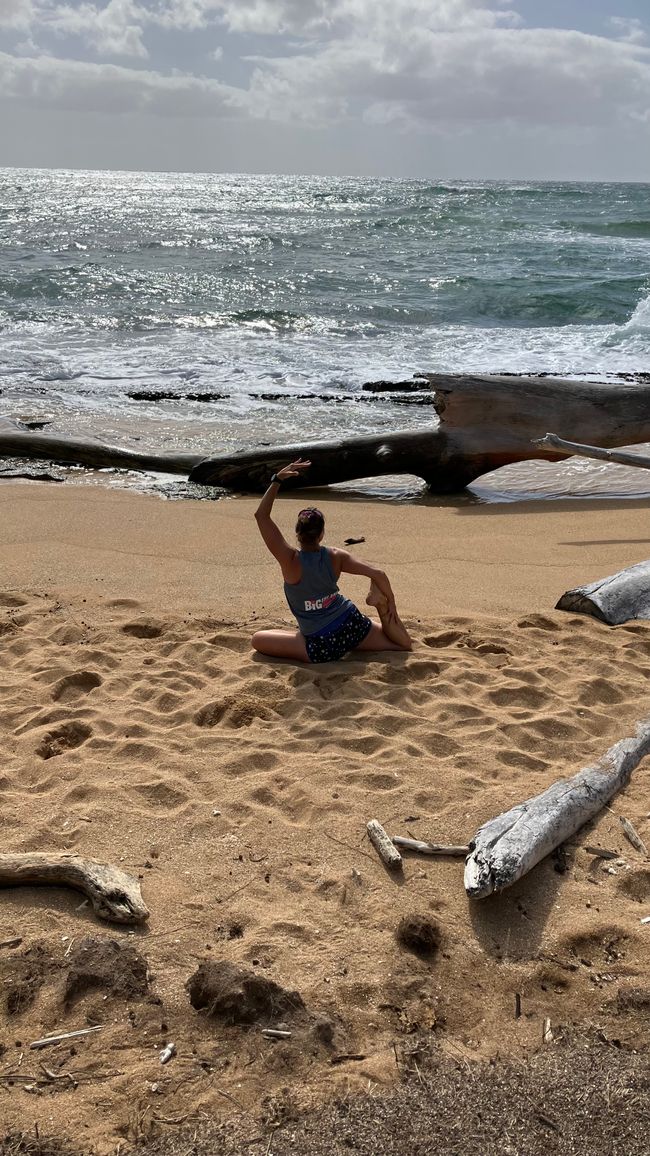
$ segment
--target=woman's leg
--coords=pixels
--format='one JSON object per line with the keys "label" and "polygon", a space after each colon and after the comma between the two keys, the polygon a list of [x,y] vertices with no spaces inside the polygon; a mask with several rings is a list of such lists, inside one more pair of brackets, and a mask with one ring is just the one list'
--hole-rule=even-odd
{"label": "woman's leg", "polygon": [[403,652],[411,647],[406,647],[391,640],[385,633],[383,629],[377,622],[373,622],[370,630],[363,640],[356,646],[352,652],[361,651],[399,651]]}
{"label": "woman's leg", "polygon": [[[386,639],[392,643],[392,647],[378,646],[366,646],[365,649],[390,649],[411,650],[413,645],[412,639],[398,615],[396,610],[390,611],[388,601],[374,581],[372,580],[366,602],[367,604],[376,608],[381,621],[381,631]],[[372,633],[363,641],[367,641],[371,637]]]}
{"label": "woman's leg", "polygon": [[303,635],[299,632],[293,632],[278,630],[263,630],[255,633],[251,641],[253,648],[260,653],[273,657],[305,662],[309,662],[308,656]]}

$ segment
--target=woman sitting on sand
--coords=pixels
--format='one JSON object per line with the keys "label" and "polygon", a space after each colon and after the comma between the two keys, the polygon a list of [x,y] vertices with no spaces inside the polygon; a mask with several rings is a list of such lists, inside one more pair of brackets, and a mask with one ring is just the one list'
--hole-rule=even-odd
{"label": "woman sitting on sand", "polygon": [[[324,530],[324,516],[313,506],[299,512],[296,528],[299,550],[290,545],[270,516],[281,481],[298,476],[311,465],[310,461],[296,460],[275,473],[255,513],[255,517],[264,542],[279,564],[284,578],[284,588],[289,606],[296,618],[300,629],[295,632],[283,630],[264,630],[256,632],[251,644],[260,653],[279,658],[316,663],[340,659],[351,650],[377,651],[390,650],[406,651],[412,649],[412,641],[397,613],[394,596],[388,578],[382,570],[356,559],[345,550],[321,546]],[[367,576],[372,581],[366,603],[378,609],[381,626],[360,612],[352,602],[339,593],[337,582],[342,572]]]}

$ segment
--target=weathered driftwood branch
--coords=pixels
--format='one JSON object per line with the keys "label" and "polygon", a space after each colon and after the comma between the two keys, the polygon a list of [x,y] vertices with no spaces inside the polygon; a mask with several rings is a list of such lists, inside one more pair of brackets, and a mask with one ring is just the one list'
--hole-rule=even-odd
{"label": "weathered driftwood branch", "polygon": [[202,459],[192,454],[147,455],[49,434],[40,434],[14,422],[0,422],[0,455],[72,462],[95,466],[109,466],[188,473],[193,482],[258,493],[266,487],[270,474],[295,456],[309,456],[313,466],[304,477],[290,480],[283,489],[306,488],[385,474],[416,474],[436,493],[460,491],[478,477],[510,463],[536,458],[555,461],[565,458],[568,452],[532,443],[544,437],[550,423],[565,438],[610,446],[631,445],[650,440],[650,385],[639,381],[614,384],[555,379],[550,377],[485,376],[420,374],[419,381],[434,392],[434,407],[441,422],[437,428],[432,424],[417,431],[395,431],[385,435],[258,448]]}
{"label": "weathered driftwood branch", "polygon": [[148,919],[149,911],[143,902],[138,881],[117,867],[82,858],[72,853],[37,853],[15,854],[0,854],[0,887],[22,886],[36,884],[43,884],[72,887],[87,895],[96,914],[104,920],[121,923],[142,923]]}
{"label": "weathered driftwood branch", "polygon": [[560,780],[541,794],[514,807],[509,811],[489,821],[480,828],[470,846],[471,850],[466,863],[464,881],[467,894],[473,898],[482,898],[506,888],[519,879],[599,812],[615,794],[626,785],[634,768],[650,751],[650,718],[638,725],[635,737],[622,740],[609,749],[595,765],[584,769],[568,780]]}
{"label": "weathered driftwood branch", "polygon": [[534,445],[558,450],[565,454],[579,456],[611,463],[642,468],[650,470],[650,457],[632,452],[610,450],[595,446],[587,445],[563,439],[552,433],[547,433],[542,439],[533,439]]}
{"label": "weathered driftwood branch", "polygon": [[417,840],[400,836],[390,836],[391,841],[396,847],[428,855],[437,856],[463,857],[467,856],[470,848],[466,845],[451,845],[435,844],[430,842]]}
{"label": "weathered driftwood branch", "polygon": [[371,842],[387,867],[392,870],[399,870],[402,866],[402,858],[392,841],[381,824],[375,818],[367,823],[367,832]]}
{"label": "weathered driftwood branch", "polygon": [[610,625],[618,625],[633,619],[650,619],[650,560],[646,560],[607,577],[586,585],[571,589],[563,594],[556,604],[556,609],[592,615],[601,621]]}
{"label": "weathered driftwood branch", "polygon": [[62,1042],[69,1040],[86,1036],[102,1030],[103,1025],[96,1025],[91,1027],[51,1036],[36,1040],[30,1043],[29,1048],[37,1050],[50,1046],[55,1046]]}
{"label": "weathered driftwood branch", "polygon": [[106,445],[93,438],[85,439],[70,437],[63,434],[44,434],[32,431],[23,423],[0,417],[0,457],[13,457],[25,459],[34,459],[84,465],[96,468],[105,468],[109,467],[186,475],[202,460],[201,455],[184,453],[170,454],[148,454]]}

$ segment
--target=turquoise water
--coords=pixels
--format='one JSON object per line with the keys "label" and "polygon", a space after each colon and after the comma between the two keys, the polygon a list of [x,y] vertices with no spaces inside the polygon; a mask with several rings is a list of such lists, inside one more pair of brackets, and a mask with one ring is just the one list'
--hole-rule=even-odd
{"label": "turquoise water", "polygon": [[[409,378],[415,371],[544,372],[598,376],[650,369],[650,185],[442,182],[299,177],[0,170],[0,385],[3,412],[51,421],[54,427],[164,449],[180,447],[199,451],[419,426],[433,419],[433,410],[361,394],[365,380]],[[603,468],[589,465],[588,484]]]}

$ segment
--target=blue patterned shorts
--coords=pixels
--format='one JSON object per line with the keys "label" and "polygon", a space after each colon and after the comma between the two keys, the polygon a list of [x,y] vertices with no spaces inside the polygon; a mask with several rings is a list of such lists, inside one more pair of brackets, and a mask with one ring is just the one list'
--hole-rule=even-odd
{"label": "blue patterned shorts", "polygon": [[309,662],[320,663],[337,660],[356,647],[365,639],[371,629],[372,621],[354,606],[322,632],[304,636]]}

